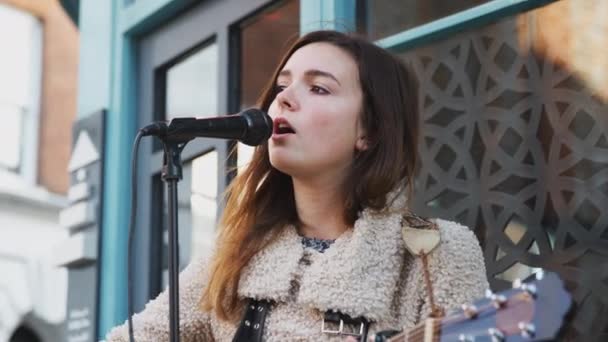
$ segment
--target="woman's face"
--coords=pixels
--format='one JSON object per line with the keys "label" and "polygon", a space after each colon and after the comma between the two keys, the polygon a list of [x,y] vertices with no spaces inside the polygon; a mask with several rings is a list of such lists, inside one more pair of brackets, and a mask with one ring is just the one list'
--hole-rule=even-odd
{"label": "woman's face", "polygon": [[362,94],[356,62],[348,53],[331,44],[320,42],[303,46],[292,54],[277,78],[276,85],[280,91],[270,106],[269,113],[274,122],[273,134],[269,142],[269,156],[271,164],[279,170],[294,177],[308,178],[323,175],[333,177],[337,181],[345,174],[353,159],[356,148],[365,148],[362,144],[364,133],[359,120],[362,106]]}

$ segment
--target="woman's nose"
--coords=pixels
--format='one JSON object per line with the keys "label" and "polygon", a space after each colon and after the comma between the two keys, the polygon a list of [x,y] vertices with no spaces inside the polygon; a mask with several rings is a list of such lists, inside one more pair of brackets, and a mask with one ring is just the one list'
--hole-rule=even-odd
{"label": "woman's nose", "polygon": [[277,94],[276,98],[279,105],[282,109],[291,110],[296,110],[297,108],[297,102],[293,93],[293,89],[290,88],[292,87],[287,87]]}

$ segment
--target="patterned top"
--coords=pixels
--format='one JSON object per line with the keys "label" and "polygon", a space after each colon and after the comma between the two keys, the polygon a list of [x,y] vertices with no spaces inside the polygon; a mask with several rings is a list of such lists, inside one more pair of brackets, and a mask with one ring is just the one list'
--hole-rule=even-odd
{"label": "patterned top", "polygon": [[336,240],[330,239],[325,239],[311,238],[302,236],[301,238],[301,242],[304,248],[311,248],[321,253],[322,253],[330,247],[335,241]]}

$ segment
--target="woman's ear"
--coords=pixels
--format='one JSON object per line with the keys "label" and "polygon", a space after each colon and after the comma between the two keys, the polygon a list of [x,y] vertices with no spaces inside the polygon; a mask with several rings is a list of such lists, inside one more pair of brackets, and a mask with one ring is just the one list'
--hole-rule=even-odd
{"label": "woman's ear", "polygon": [[367,128],[363,125],[362,117],[363,113],[358,117],[357,121],[357,125],[355,134],[358,136],[355,145],[355,149],[357,152],[361,152],[367,150],[368,148]]}
{"label": "woman's ear", "polygon": [[355,147],[357,151],[364,151],[368,149],[368,142],[366,137],[364,136],[362,136],[357,139]]}

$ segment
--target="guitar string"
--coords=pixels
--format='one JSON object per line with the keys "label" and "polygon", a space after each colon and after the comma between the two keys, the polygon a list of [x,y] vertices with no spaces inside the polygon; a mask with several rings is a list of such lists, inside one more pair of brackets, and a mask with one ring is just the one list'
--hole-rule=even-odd
{"label": "guitar string", "polygon": [[[438,322],[432,322],[433,326],[432,331],[433,335],[441,331],[446,331],[453,327],[455,323],[460,323],[466,321],[470,319],[463,315],[459,316],[455,316],[450,319]],[[412,329],[409,334],[405,332],[400,334],[393,337],[394,338],[398,336],[403,338],[402,342],[410,342],[423,341],[425,336],[425,322],[424,322]],[[482,314],[486,314],[489,312],[480,310],[478,316]],[[493,307],[491,305],[486,307],[482,307],[483,310]],[[398,342],[400,340],[395,340],[394,342]],[[393,342],[392,339],[388,341]],[[407,340],[405,339],[407,336]]]}
{"label": "guitar string", "polygon": [[[401,341],[406,342],[414,342],[413,338],[414,339],[419,338],[424,338],[425,332],[425,322],[423,322],[418,324],[408,332],[403,332],[391,337],[389,340],[391,342],[397,342]],[[466,321],[471,319],[461,314],[455,316],[446,318],[446,319],[441,321],[433,327],[432,331],[435,333],[440,331],[446,331],[452,328],[454,324],[459,323]],[[482,315],[486,315],[489,313],[496,312],[498,311],[493,304],[487,304],[481,307],[480,307],[477,316]],[[514,303],[510,303],[510,307],[514,306],[521,302],[523,302],[520,300]],[[398,338],[403,338],[403,340],[398,340]],[[487,310],[489,309],[495,309],[493,310]],[[408,340],[405,340],[406,336]]]}
{"label": "guitar string", "polygon": [[[422,323],[410,330],[411,334],[408,334],[405,332],[394,336],[389,339],[390,342],[408,342],[423,341],[425,334],[424,328],[426,324]],[[470,319],[465,316],[455,316],[448,320],[442,321],[437,324],[435,324],[432,330],[433,334],[440,332],[438,331],[446,332],[455,328],[454,324],[463,322]],[[489,309],[496,308],[490,304],[481,307],[478,316],[483,315],[487,315],[493,312],[497,312],[499,310],[486,310]],[[517,300],[517,301],[508,305],[512,308],[522,304],[525,300]],[[404,338],[401,340],[397,340],[394,338]],[[405,339],[407,336],[407,340]]]}

